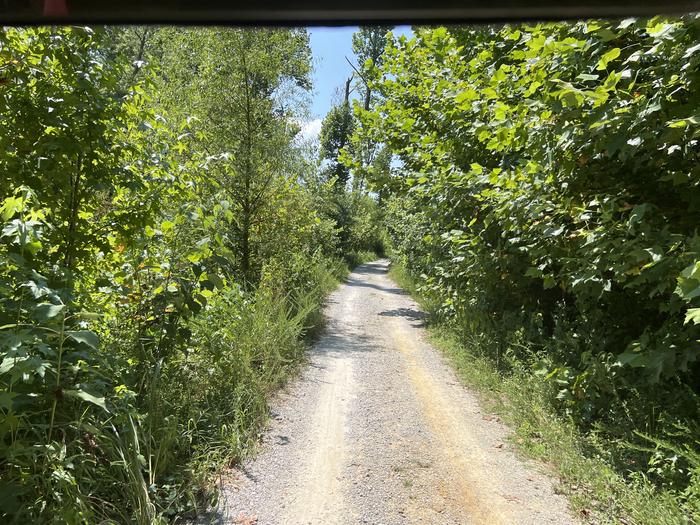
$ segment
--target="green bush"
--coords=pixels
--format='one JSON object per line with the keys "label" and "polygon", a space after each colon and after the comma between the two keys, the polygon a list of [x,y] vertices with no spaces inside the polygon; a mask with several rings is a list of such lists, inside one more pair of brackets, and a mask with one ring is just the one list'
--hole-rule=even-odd
{"label": "green bush", "polygon": [[[322,327],[322,299],[346,273],[345,252],[375,245],[376,230],[361,210],[374,210],[369,199],[337,196],[348,212],[345,225],[324,213],[337,202],[305,182],[313,170],[295,143],[295,114],[278,115],[276,86],[287,83],[290,90],[309,88],[310,59],[307,34],[302,30],[232,29],[36,27],[0,30],[0,259],[0,521],[11,523],[164,523],[192,516],[217,497],[215,481],[220,470],[247,455],[265,420],[269,394],[297,369],[308,341]],[[193,68],[200,71],[196,87],[191,84]],[[226,68],[217,67],[223,55],[231,59]],[[228,110],[221,122],[208,117]],[[258,78],[252,90],[247,79]]]}
{"label": "green bush", "polygon": [[394,257],[419,279],[419,289],[462,337],[483,337],[482,351],[504,372],[518,362],[556,387],[556,406],[602,444],[593,453],[602,455],[623,475],[634,477],[636,471],[684,501],[694,490],[697,443],[675,430],[699,419],[700,274],[698,154],[700,91],[700,18],[691,14],[685,18],[540,24],[483,28],[419,29],[414,40],[399,39],[388,46],[382,66],[372,69],[373,87],[383,99],[372,111],[356,110],[366,140],[385,144],[400,162],[391,177],[375,181],[381,190],[395,194],[387,208],[387,227],[394,245]]}

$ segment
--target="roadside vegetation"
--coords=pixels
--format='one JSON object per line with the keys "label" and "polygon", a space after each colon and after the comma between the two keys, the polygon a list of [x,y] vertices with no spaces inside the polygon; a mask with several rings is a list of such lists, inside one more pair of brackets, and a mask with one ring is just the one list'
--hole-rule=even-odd
{"label": "roadside vegetation", "polygon": [[0,519],[4,523],[166,523],[194,515],[216,499],[220,471],[247,455],[267,415],[267,398],[302,362],[306,340],[322,325],[321,302],[349,267],[383,248],[375,200],[327,171],[313,147],[298,136],[310,85],[311,58],[306,30],[40,27],[2,29],[0,36]]}
{"label": "roadside vegetation", "polygon": [[671,524],[700,522],[700,127],[700,17],[415,29],[415,39],[392,38],[388,27],[360,28],[353,38],[352,76],[344,80],[315,145],[299,134],[307,116],[311,65],[308,33],[300,29],[5,27],[0,33],[0,518],[6,523],[180,523],[216,501],[219,473],[249,453],[266,418],[268,396],[302,363],[305,347],[322,325],[321,302],[352,266],[389,251],[397,280],[418,295],[431,315],[435,339],[462,374],[515,429],[515,440],[524,452],[552,465],[581,517],[592,522]]}
{"label": "roadside vegetation", "polygon": [[[700,248],[698,236],[700,200],[699,141],[700,135],[700,18],[692,14],[684,18],[535,24],[493,27],[417,29],[416,39],[391,39],[380,65],[367,63],[364,73],[379,101],[370,111],[356,105],[353,142],[370,141],[384,145],[393,159],[388,170],[368,170],[366,178],[384,203],[396,275],[416,291],[432,314],[436,339],[469,382],[479,387],[513,426],[524,450],[554,465],[581,516],[595,522],[632,523],[694,523],[700,520]],[[361,169],[359,156],[347,155],[346,164]]]}

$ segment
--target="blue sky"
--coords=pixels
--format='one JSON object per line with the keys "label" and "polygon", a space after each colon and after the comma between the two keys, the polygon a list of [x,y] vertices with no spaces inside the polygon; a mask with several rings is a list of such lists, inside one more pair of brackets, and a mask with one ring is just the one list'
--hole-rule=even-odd
{"label": "blue sky", "polygon": [[[310,120],[304,127],[303,134],[307,136],[316,136],[320,130],[320,122],[331,107],[334,94],[337,88],[344,86],[344,81],[352,74],[352,69],[345,59],[347,57],[355,62],[352,50],[352,35],[358,27],[315,27],[309,29],[310,39],[314,68],[312,101],[310,111]],[[399,26],[394,29],[394,35],[412,35],[411,27],[407,26]]]}

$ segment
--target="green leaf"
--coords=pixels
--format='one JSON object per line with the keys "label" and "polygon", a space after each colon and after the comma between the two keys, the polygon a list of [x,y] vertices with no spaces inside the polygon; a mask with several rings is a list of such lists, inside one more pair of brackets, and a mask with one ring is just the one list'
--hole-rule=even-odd
{"label": "green leaf", "polygon": [[618,28],[625,29],[627,28],[636,22],[636,18],[629,18],[622,20],[619,25]]}
{"label": "green leaf", "polygon": [[477,92],[471,88],[467,88],[455,96],[455,101],[457,104],[469,106],[472,101],[478,100],[479,96]]}
{"label": "green leaf", "polygon": [[647,25],[647,31],[649,35],[654,36],[661,36],[671,30],[675,26],[672,24],[670,24],[664,21],[661,21],[655,24],[651,20]]}
{"label": "green leaf", "polygon": [[700,50],[700,44],[695,44],[697,45],[692,46],[686,50],[686,53],[684,54],[684,58],[688,58],[698,51]]}
{"label": "green leaf", "polygon": [[528,277],[540,278],[543,274],[541,270],[539,268],[533,267],[528,267],[524,275]]}
{"label": "green leaf", "polygon": [[608,28],[602,28],[597,31],[596,32],[597,36],[599,36],[603,42],[607,42],[614,39],[618,37],[619,36]]}
{"label": "green leaf", "polygon": [[596,69],[599,70],[605,70],[610,62],[618,58],[621,52],[620,48],[615,47],[603,55],[597,64]]}
{"label": "green leaf", "polygon": [[219,289],[223,289],[224,287],[224,283],[222,279],[217,274],[213,273],[209,275],[208,274],[208,278],[213,284],[215,286]]}
{"label": "green leaf", "polygon": [[686,267],[677,278],[677,283],[678,285],[674,293],[682,298],[685,302],[689,302],[697,297],[700,297],[700,261],[697,261]]}
{"label": "green leaf", "polygon": [[648,364],[648,360],[647,356],[638,351],[632,350],[632,349],[624,352],[618,356],[617,360],[618,364],[630,366],[634,368],[644,367]]}
{"label": "green leaf", "polygon": [[0,393],[0,408],[8,412],[12,407],[12,401],[18,394],[14,392],[8,392],[4,391]]}
{"label": "green leaf", "polygon": [[543,287],[546,289],[550,289],[555,287],[557,283],[555,279],[550,275],[545,275],[543,283]]}
{"label": "green leaf", "polygon": [[81,389],[76,390],[63,390],[64,395],[71,397],[77,398],[82,400],[93,404],[109,412],[106,406],[104,397],[97,397]]}
{"label": "green leaf", "polygon": [[99,339],[97,335],[93,332],[88,330],[82,330],[80,331],[67,331],[66,334],[67,337],[72,339],[77,342],[84,344],[97,351],[99,344]]}
{"label": "green leaf", "polygon": [[60,314],[65,308],[65,305],[56,305],[49,303],[39,303],[34,310],[34,316],[37,320],[41,321],[45,321],[53,318]]}
{"label": "green leaf", "polygon": [[88,320],[94,320],[99,319],[104,315],[98,313],[92,312],[82,311],[73,315],[73,317],[77,319]]}
{"label": "green leaf", "polygon": [[692,308],[687,310],[685,318],[684,324],[687,324],[692,321],[694,325],[695,324],[700,324],[700,308]]}
{"label": "green leaf", "polygon": [[575,78],[580,79],[586,81],[592,81],[597,80],[599,79],[599,75],[591,74],[587,74],[581,73],[583,74],[580,74]]}

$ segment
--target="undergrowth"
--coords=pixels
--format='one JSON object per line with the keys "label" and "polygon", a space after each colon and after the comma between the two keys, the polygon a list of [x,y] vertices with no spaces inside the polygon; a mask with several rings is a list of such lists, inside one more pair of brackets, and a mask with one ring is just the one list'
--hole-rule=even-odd
{"label": "undergrowth", "polygon": [[[168,373],[168,383],[163,392],[164,412],[186,425],[178,431],[185,437],[183,454],[191,456],[186,470],[191,472],[192,485],[199,493],[190,494],[191,505],[199,511],[216,502],[221,470],[241,461],[251,453],[268,416],[267,403],[269,396],[296,372],[303,359],[306,346],[312,342],[323,326],[322,300],[347,273],[347,266],[339,259],[310,266],[309,277],[312,287],[285,300],[275,296],[275,292],[263,284],[250,304],[241,305],[237,297],[222,297],[193,325],[193,345],[199,350],[174,363]],[[186,509],[174,509],[180,514]]]}
{"label": "undergrowth", "polygon": [[390,277],[413,295],[430,315],[429,332],[432,343],[446,355],[461,379],[476,391],[486,408],[496,413],[513,429],[512,442],[523,455],[541,461],[545,470],[558,476],[559,482],[557,489],[568,497],[573,509],[583,522],[673,525],[687,523],[697,523],[700,518],[700,501],[697,497],[697,486],[686,494],[653,485],[644,475],[630,473],[638,468],[631,464],[627,477],[612,467],[600,451],[612,446],[596,431],[584,432],[569,418],[557,411],[556,397],[558,390],[555,383],[536,373],[534,362],[526,362],[510,357],[507,352],[497,360],[489,347],[493,334],[483,333],[464,334],[454,323],[439,319],[430,298],[420,294],[417,283],[401,265],[391,265]]}
{"label": "undergrowth", "polygon": [[[173,499],[172,517],[193,512],[197,514],[217,503],[221,471],[239,463],[255,451],[256,444],[268,417],[268,398],[296,373],[304,361],[305,349],[316,340],[324,326],[323,304],[326,295],[345,279],[355,265],[377,258],[372,252],[358,252],[344,258],[301,262],[296,269],[296,282],[288,283],[289,290],[279,290],[279,275],[271,274],[264,278],[252,302],[241,304],[238,297],[222,297],[193,325],[193,344],[198,351],[173,364],[168,373],[167,388],[163,389],[164,413],[186,424],[175,433],[185,437],[183,455],[190,458],[185,469],[190,475],[191,484],[183,483],[183,489],[192,491],[186,499],[180,495]],[[190,502],[183,508],[182,501]]]}

